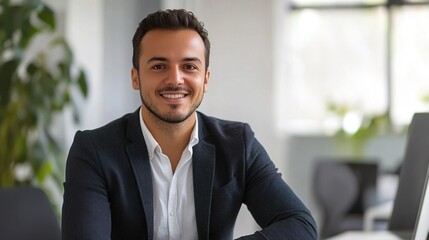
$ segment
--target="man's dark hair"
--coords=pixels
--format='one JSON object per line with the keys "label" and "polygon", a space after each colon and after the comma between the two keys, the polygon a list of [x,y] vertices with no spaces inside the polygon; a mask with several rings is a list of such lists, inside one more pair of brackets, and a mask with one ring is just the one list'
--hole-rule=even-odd
{"label": "man's dark hair", "polygon": [[151,30],[158,29],[176,30],[187,29],[195,30],[201,37],[204,43],[205,49],[205,69],[207,70],[209,65],[210,45],[208,37],[208,31],[204,28],[204,24],[197,19],[192,12],[183,9],[173,10],[167,9],[169,10],[160,10],[154,13],[150,14],[140,22],[132,40],[133,46],[133,55],[132,60],[134,68],[139,69],[140,44],[145,34]]}

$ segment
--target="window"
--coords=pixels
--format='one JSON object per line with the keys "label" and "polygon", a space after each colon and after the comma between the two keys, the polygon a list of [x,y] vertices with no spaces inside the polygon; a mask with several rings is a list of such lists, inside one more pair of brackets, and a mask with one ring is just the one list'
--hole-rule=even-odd
{"label": "window", "polygon": [[281,124],[287,132],[333,133],[343,124],[340,116],[331,111],[329,107],[333,106],[354,113],[360,117],[387,114],[395,126],[401,126],[409,123],[414,112],[429,111],[429,43],[429,1],[399,2],[395,0],[391,2],[381,2],[383,0],[358,2],[349,0],[334,2],[327,0],[296,0],[291,6],[288,16],[286,36],[286,57],[284,85],[286,88],[281,100],[284,104],[281,115],[282,119],[288,119]]}

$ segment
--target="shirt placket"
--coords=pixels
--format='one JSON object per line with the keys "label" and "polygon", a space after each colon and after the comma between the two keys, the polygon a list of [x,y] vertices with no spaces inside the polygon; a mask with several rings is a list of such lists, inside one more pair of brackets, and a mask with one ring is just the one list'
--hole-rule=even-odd
{"label": "shirt placket", "polygon": [[177,179],[176,174],[173,176],[169,192],[168,203],[168,224],[169,236],[171,240],[175,239],[179,239],[179,228],[177,216],[178,198],[178,192]]}

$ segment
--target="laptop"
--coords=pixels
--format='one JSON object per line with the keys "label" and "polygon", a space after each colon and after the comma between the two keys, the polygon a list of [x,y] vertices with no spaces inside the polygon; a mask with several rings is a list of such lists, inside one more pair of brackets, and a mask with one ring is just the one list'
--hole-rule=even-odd
{"label": "laptop", "polygon": [[428,172],[427,172],[425,188],[423,192],[423,196],[420,207],[419,214],[416,225],[413,235],[413,240],[429,240],[429,166],[428,168]]}
{"label": "laptop", "polygon": [[[429,240],[429,180],[429,166],[426,171],[426,175],[425,180],[423,184],[422,194],[420,202],[417,213],[416,221],[412,230],[402,229],[404,230],[392,230],[380,233],[377,239],[382,240],[391,240],[395,239],[408,240]],[[364,238],[361,240],[369,240]]]}
{"label": "laptop", "polygon": [[389,221],[388,231],[365,232],[353,231],[344,233],[329,239],[332,240],[391,240],[428,240],[429,216],[429,195],[428,191],[429,159],[429,113],[416,113],[413,117],[413,119],[408,130],[407,144],[403,162],[400,173],[397,192],[395,198],[391,217]]}
{"label": "laptop", "polygon": [[414,233],[417,227],[418,220],[424,198],[428,172],[429,162],[429,113],[416,113],[413,117],[412,121],[408,130],[408,138],[404,158],[399,177],[398,187],[390,220],[388,229],[403,239],[412,239]]}

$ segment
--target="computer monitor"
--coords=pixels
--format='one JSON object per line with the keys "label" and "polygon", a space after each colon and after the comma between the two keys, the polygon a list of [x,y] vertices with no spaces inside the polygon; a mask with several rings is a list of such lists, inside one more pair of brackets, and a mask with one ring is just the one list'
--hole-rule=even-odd
{"label": "computer monitor", "polygon": [[392,214],[389,223],[389,230],[396,231],[408,231],[412,232],[415,228],[421,201],[424,192],[427,175],[427,171],[429,163],[429,113],[416,113],[413,118],[408,130],[408,138],[403,163],[400,171],[398,187],[394,203]]}
{"label": "computer monitor", "polygon": [[420,206],[416,226],[414,230],[413,236],[412,240],[429,240],[429,185],[429,167],[428,167],[426,179],[426,182]]}

